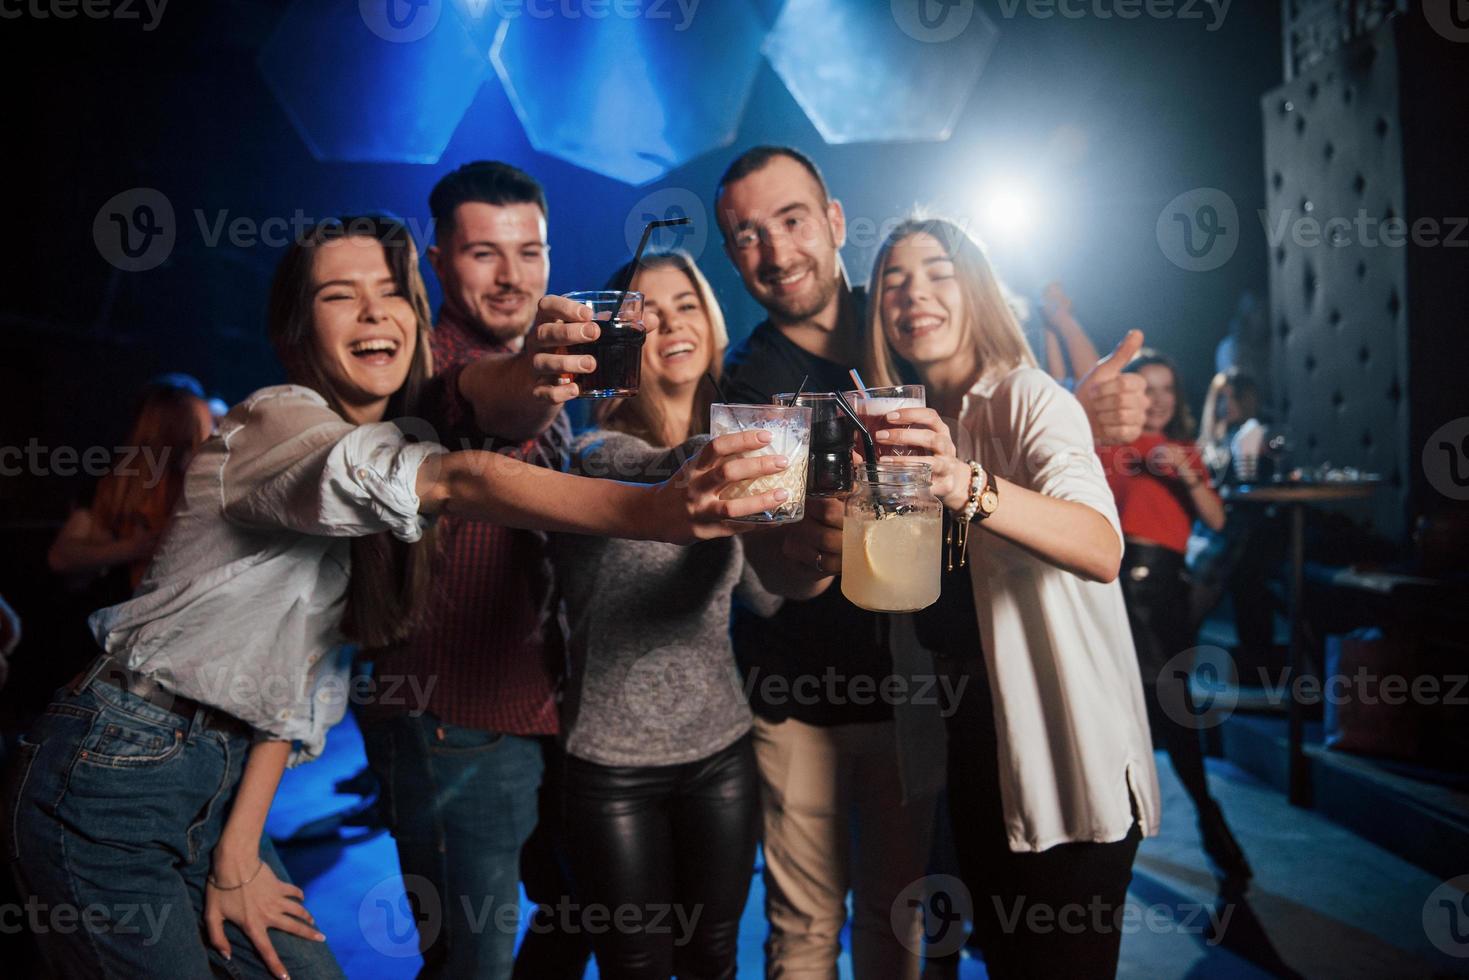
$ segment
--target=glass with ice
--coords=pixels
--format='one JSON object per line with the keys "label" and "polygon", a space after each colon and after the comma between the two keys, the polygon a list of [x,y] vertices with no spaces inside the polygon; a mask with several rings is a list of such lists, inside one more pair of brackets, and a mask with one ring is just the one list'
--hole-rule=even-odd
{"label": "glass with ice", "polygon": [[[909,408],[922,408],[926,406],[924,386],[920,385],[894,385],[844,392],[846,399],[868,431],[872,433],[885,429],[911,428],[911,424],[896,424],[887,422],[885,416],[891,412]],[[898,456],[924,456],[930,454],[925,450],[917,447],[879,444],[875,447],[879,458]],[[854,446],[859,452],[863,451],[859,435],[854,438]]]}
{"label": "glass with ice", "polygon": [[772,436],[770,443],[744,456],[785,455],[789,461],[787,468],[779,472],[730,484],[721,494],[721,499],[736,499],[785,488],[788,498],[776,508],[739,519],[748,523],[779,524],[802,520],[804,514],[810,436],[811,408],[807,406],[755,405],[716,403],[711,406],[710,428],[715,438],[728,433],[762,429],[769,431]]}

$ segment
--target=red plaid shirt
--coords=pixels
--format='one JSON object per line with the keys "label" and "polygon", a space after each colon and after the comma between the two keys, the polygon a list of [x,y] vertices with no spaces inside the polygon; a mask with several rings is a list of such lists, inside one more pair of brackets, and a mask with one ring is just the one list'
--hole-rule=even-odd
{"label": "red plaid shirt", "polygon": [[[558,733],[557,687],[564,672],[564,648],[544,534],[510,529],[482,521],[442,516],[437,521],[438,550],[434,562],[430,600],[418,630],[404,649],[378,659],[376,674],[416,676],[422,691],[433,678],[426,708],[450,724],[518,735],[545,735]],[[540,465],[565,469],[570,436],[564,414],[540,437],[517,444],[489,438],[475,426],[473,407],[460,395],[458,381],[463,368],[482,354],[507,352],[509,348],[442,314],[431,338],[436,374],[424,403],[428,415],[448,449],[489,448]]]}

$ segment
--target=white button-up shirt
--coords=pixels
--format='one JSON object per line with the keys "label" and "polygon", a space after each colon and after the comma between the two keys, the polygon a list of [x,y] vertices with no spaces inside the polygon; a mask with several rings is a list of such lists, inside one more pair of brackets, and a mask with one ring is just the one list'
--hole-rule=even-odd
{"label": "white button-up shirt", "polygon": [[286,385],[260,389],[230,411],[215,438],[204,444],[187,471],[184,493],[150,567],[133,599],[95,613],[89,622],[100,645],[131,669],[152,677],[167,690],[228,712],[268,737],[300,742],[292,762],[313,758],[322,750],[326,730],[342,718],[347,704],[350,658],[339,631],[349,577],[350,538],[385,531],[408,543],[421,537],[425,523],[418,513],[416,474],[425,457],[445,450],[433,443],[410,443],[393,423],[353,426],[330,409],[320,395],[306,387]]}
{"label": "white button-up shirt", "polygon": [[[1134,822],[1133,805],[1145,837],[1158,833],[1160,796],[1138,665],[1120,584],[1090,582],[982,529],[971,541],[972,578],[983,648],[994,700],[1004,817],[1011,851],[1041,851],[1065,842],[1110,842],[1124,839]],[[1082,405],[1041,369],[1022,367],[985,375],[964,398],[957,440],[960,458],[973,458],[997,475],[1032,491],[1089,506],[1105,517],[1123,541],[1120,523]]]}

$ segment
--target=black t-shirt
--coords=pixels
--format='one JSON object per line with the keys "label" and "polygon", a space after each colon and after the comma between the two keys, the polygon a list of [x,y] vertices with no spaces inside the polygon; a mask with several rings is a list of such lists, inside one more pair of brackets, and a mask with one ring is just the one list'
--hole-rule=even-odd
{"label": "black t-shirt", "polygon": [[[893,709],[874,694],[893,670],[884,617],[855,607],[841,594],[839,581],[812,601],[787,600],[773,618],[762,618],[736,604],[731,635],[753,712],[776,723],[789,717],[811,725],[830,725],[891,719]],[[768,320],[727,354],[723,384],[727,398],[736,403],[768,404],[774,394],[795,391],[806,377],[806,392],[851,390],[847,367],[811,354],[788,339]],[[860,311],[864,296],[854,291]]]}

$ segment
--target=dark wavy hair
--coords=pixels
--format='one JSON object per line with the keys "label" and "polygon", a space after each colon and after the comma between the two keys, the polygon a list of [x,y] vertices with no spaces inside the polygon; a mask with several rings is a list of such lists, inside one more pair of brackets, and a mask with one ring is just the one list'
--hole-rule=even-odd
{"label": "dark wavy hair", "polygon": [[[416,322],[416,345],[404,385],[390,398],[385,414],[386,420],[416,418],[419,398],[432,373],[429,304],[419,269],[417,248],[405,224],[393,217],[365,215],[325,220],[308,230],[291,245],[276,269],[270,292],[267,318],[269,339],[291,382],[316,390],[334,411],[346,418],[343,404],[324,370],[315,338],[313,271],[316,250],[328,242],[347,237],[366,237],[379,241],[394,283],[413,308]],[[389,647],[406,639],[429,591],[430,568],[435,540],[431,531],[411,546],[384,532],[352,539],[350,583],[341,630],[350,639],[370,649]]]}
{"label": "dark wavy hair", "polygon": [[1168,439],[1181,442],[1193,442],[1197,433],[1197,424],[1188,403],[1181,376],[1176,364],[1172,358],[1150,348],[1145,348],[1123,368],[1124,372],[1135,373],[1145,367],[1157,365],[1167,368],[1172,376],[1175,395],[1175,406],[1173,414],[1164,427],[1163,433]]}

